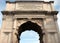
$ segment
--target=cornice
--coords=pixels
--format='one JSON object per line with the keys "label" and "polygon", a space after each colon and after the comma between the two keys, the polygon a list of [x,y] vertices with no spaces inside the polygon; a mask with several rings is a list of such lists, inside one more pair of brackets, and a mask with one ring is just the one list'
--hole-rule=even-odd
{"label": "cornice", "polygon": [[43,14],[50,14],[57,15],[58,13],[58,11],[1,11],[3,15],[6,14],[16,14],[27,13],[28,14],[29,13],[33,13],[34,15],[34,13],[38,14],[36,13]]}
{"label": "cornice", "polygon": [[54,3],[54,1],[48,1],[50,2],[42,1],[13,1],[15,2],[6,1],[6,3],[12,3],[23,2],[37,2],[42,3],[40,2],[45,3]]}

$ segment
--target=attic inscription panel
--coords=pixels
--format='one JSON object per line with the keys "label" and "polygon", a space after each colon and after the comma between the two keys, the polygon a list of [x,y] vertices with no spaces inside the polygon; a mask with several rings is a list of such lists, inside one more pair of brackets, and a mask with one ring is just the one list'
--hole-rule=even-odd
{"label": "attic inscription panel", "polygon": [[42,3],[25,3],[21,2],[23,3],[16,3],[16,10],[23,10],[21,11],[26,10],[24,11],[28,10],[27,11],[33,10],[32,11],[38,10],[42,10],[42,6],[43,8]]}

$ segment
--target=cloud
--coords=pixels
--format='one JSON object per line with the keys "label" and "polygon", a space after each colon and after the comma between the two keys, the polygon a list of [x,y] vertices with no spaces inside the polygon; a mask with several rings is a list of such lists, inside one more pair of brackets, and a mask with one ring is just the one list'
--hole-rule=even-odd
{"label": "cloud", "polygon": [[59,31],[60,29],[60,11],[57,16],[58,18],[57,23],[58,21]]}
{"label": "cloud", "polygon": [[0,27],[1,29],[2,21],[2,15],[0,11]]}
{"label": "cloud", "polygon": [[54,0],[54,6],[57,11],[59,11],[59,13],[57,15],[58,20],[57,20],[59,28],[60,31],[60,0]]}

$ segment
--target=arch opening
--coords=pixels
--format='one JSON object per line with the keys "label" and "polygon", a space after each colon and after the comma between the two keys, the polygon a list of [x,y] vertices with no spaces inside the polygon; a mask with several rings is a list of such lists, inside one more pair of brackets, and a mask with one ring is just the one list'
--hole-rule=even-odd
{"label": "arch opening", "polygon": [[21,33],[21,34],[19,43],[39,43],[40,42],[39,39],[39,34],[36,32],[32,30],[28,31],[30,30],[28,30]]}
{"label": "arch opening", "polygon": [[32,21],[27,21],[27,22],[22,24],[19,28],[18,31],[18,35],[17,36],[18,42],[19,42],[22,31],[23,32],[27,30],[30,30],[28,31],[32,30],[38,33],[39,35],[39,37],[40,43],[43,43],[43,33],[41,27],[36,23],[30,22]]}

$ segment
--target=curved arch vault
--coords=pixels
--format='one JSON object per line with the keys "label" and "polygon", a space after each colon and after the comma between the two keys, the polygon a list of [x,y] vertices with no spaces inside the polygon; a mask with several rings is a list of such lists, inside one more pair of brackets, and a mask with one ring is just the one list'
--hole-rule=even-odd
{"label": "curved arch vault", "polygon": [[40,39],[40,43],[43,43],[43,35],[41,27],[35,23],[34,23],[30,21],[26,21],[28,22],[24,23],[19,27],[18,32],[17,38],[19,42],[20,38],[19,38],[21,34],[21,33],[27,30],[32,30],[38,33],[40,38],[39,41]]}

